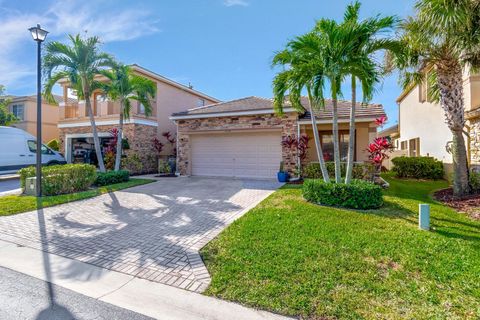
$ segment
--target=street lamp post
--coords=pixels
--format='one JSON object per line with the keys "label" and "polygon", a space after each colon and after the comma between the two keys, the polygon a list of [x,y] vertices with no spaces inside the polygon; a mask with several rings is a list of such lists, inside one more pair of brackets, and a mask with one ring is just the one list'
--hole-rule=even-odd
{"label": "street lamp post", "polygon": [[36,194],[38,198],[42,196],[41,180],[42,152],[42,114],[41,106],[42,102],[41,91],[41,43],[45,40],[48,33],[47,31],[42,29],[38,23],[37,26],[29,29],[33,38],[33,40],[37,42],[37,124],[36,155]]}

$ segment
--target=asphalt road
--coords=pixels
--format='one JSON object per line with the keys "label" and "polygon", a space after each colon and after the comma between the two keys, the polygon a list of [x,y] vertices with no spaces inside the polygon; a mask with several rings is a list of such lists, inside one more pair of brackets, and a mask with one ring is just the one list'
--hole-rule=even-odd
{"label": "asphalt road", "polygon": [[11,191],[20,188],[20,183],[19,179],[11,179],[7,180],[0,180],[0,193],[2,192]]}
{"label": "asphalt road", "polygon": [[[49,286],[47,282],[4,268],[0,267],[0,319],[5,320],[91,320],[142,320],[153,319],[137,313],[91,298],[61,287],[53,285]],[[51,304],[51,295],[55,296]]]}

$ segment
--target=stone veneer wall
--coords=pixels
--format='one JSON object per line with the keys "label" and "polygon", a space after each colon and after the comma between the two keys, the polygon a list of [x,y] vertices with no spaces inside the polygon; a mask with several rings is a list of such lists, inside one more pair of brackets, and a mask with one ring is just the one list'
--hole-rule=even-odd
{"label": "stone veneer wall", "polygon": [[474,164],[479,165],[480,163],[480,118],[476,118],[470,119],[470,133],[469,131],[470,138],[470,143],[471,163]]}
{"label": "stone veneer wall", "polygon": [[[143,164],[143,168],[142,172],[153,172],[157,170],[157,159],[152,144],[152,139],[158,135],[157,127],[139,124],[124,124],[123,133],[124,137],[128,139],[130,148],[124,151],[127,157],[132,155],[137,154]],[[60,128],[59,139],[61,152],[65,154],[65,146],[66,134],[71,134],[90,133],[92,132],[90,127],[74,127],[72,128]],[[111,129],[119,127],[115,125],[101,125],[97,127],[98,132],[109,132]],[[142,173],[140,172],[134,172],[137,173]]]}
{"label": "stone veneer wall", "polygon": [[[201,132],[229,130],[243,130],[250,129],[254,130],[269,129],[281,129],[282,139],[287,136],[297,134],[297,113],[290,113],[282,116],[278,116],[271,114],[249,116],[227,117],[221,117],[198,119],[177,120],[178,132],[178,151],[177,160],[178,170],[181,175],[189,175],[190,149],[190,133],[195,132]],[[296,152],[292,152],[289,148],[282,146],[282,158],[284,162],[285,169],[292,173],[297,165],[297,157]]]}

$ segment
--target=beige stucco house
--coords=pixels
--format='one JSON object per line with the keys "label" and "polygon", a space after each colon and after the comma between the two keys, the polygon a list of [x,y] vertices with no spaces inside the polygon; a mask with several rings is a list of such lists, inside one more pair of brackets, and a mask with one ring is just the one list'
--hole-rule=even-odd
{"label": "beige stucco house", "polygon": [[[278,116],[274,113],[272,100],[258,97],[248,97],[240,99],[208,105],[173,114],[170,118],[177,124],[178,144],[177,161],[179,173],[183,175],[241,177],[256,178],[274,178],[279,170],[280,162],[284,162],[286,171],[293,172],[299,164],[298,153],[282,144],[282,140],[287,137],[297,137],[302,134],[307,134],[310,138],[310,146],[305,163],[317,161],[314,146],[310,112],[298,112],[286,103],[283,116]],[[368,157],[365,151],[369,143],[376,135],[375,119],[385,114],[382,106],[377,104],[365,106],[358,104],[356,116],[357,124],[356,135],[357,143],[355,160],[359,162],[367,161]],[[333,158],[332,129],[332,103],[327,99],[325,109],[316,113],[318,125],[316,129],[320,134],[325,159],[330,162]],[[347,154],[350,102],[340,100],[338,108],[340,129],[341,156],[345,159]]]}
{"label": "beige stucco house", "polygon": [[[403,92],[397,100],[399,108],[399,116],[398,131],[395,133],[396,137],[398,150],[402,150],[406,155],[413,156],[429,156],[434,157],[448,164],[452,162],[452,156],[447,150],[452,139],[452,135],[445,122],[445,117],[444,112],[440,104],[429,101],[426,84],[418,86],[412,86]],[[465,71],[463,80],[464,86],[465,115],[467,122],[465,129],[465,139],[471,163],[480,163],[480,75],[472,75],[469,71]]]}
{"label": "beige stucco house", "polygon": [[[8,97],[12,100],[8,107],[9,111],[15,115],[19,121],[11,125],[12,126],[26,131],[36,137],[37,117],[37,95],[32,95],[30,96],[16,96]],[[42,103],[42,139],[44,143],[46,143],[53,139],[58,139],[59,135],[58,124],[59,113],[58,105],[50,104],[44,100]],[[58,103],[62,98],[60,96],[54,96]]]}
{"label": "beige stucco house", "polygon": [[[157,94],[153,102],[153,111],[150,116],[146,116],[142,104],[134,103],[130,119],[125,122],[124,127],[123,138],[128,139],[129,149],[124,152],[128,155],[136,154],[140,158],[145,171],[151,171],[157,168],[156,160],[152,140],[156,137],[160,139],[163,132],[170,132],[173,136],[177,130],[175,124],[168,119],[173,112],[179,112],[188,108],[201,106],[219,102],[219,100],[169,79],[137,65],[130,66],[135,74],[148,78],[155,82],[157,86]],[[86,154],[91,154],[94,149],[90,123],[84,101],[71,98],[72,93],[67,80],[60,82],[63,88],[63,98],[58,110],[59,114],[58,126],[62,152],[64,152],[67,162],[83,162],[86,158]],[[99,92],[94,92],[91,97],[93,111],[97,128],[103,149],[104,149],[112,136],[110,130],[119,126],[119,101],[110,101]],[[162,142],[166,144],[162,154],[167,155],[171,153],[168,143]]]}

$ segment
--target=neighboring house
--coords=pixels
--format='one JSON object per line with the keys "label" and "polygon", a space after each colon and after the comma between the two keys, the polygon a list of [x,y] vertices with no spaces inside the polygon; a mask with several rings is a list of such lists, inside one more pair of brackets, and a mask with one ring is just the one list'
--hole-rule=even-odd
{"label": "neighboring house", "polygon": [[[9,110],[20,120],[10,125],[12,126],[26,131],[36,137],[37,123],[37,95],[32,95],[30,96],[10,96],[11,102],[8,107]],[[58,110],[58,106],[50,104],[43,100],[42,103],[42,139],[44,143],[46,143],[53,139],[58,139],[59,135],[59,132],[57,127],[59,115]],[[57,103],[61,101],[61,96],[55,96]]]}
{"label": "neighboring house", "polygon": [[[137,154],[142,163],[145,171],[151,171],[157,169],[156,157],[152,141],[155,137],[162,139],[161,134],[165,132],[170,132],[174,135],[177,127],[169,120],[170,114],[183,110],[187,107],[196,107],[219,102],[219,100],[150,71],[137,65],[131,65],[134,73],[152,80],[157,83],[157,94],[153,102],[153,114],[147,117],[143,105],[134,101],[130,119],[124,123],[124,138],[128,139],[129,149],[124,152],[128,155]],[[79,101],[68,98],[71,94],[68,81],[59,82],[63,87],[63,102],[59,104],[60,117],[58,125],[62,152],[64,152],[67,162],[79,162],[88,161],[88,155],[93,154],[94,148],[90,123],[84,101]],[[118,127],[120,105],[118,101],[110,101],[98,91],[92,94],[92,106],[96,124],[102,146],[105,148],[111,138],[110,130]],[[166,143],[163,154],[167,155],[172,152]]]}
{"label": "neighboring house", "polygon": [[[404,150],[406,154],[413,157],[418,156],[431,156],[448,164],[452,164],[452,156],[448,151],[452,138],[452,134],[445,122],[445,114],[440,104],[429,101],[427,87],[425,84],[417,86],[412,86],[403,92],[397,100],[399,107],[398,150]],[[480,163],[480,75],[472,75],[465,71],[464,80],[464,89],[465,115],[467,122],[465,129],[465,139],[467,146],[470,162],[475,163]]]}
{"label": "neighboring house", "polygon": [[[311,138],[306,163],[317,161],[310,116],[308,112],[298,112],[286,104],[283,117],[274,114],[272,100],[258,97],[248,97],[241,99],[219,103],[175,113],[170,117],[177,125],[178,148],[177,155],[178,170],[181,175],[218,176],[260,178],[275,178],[282,160],[288,172],[294,172],[299,162],[297,152],[281,144],[283,139],[291,135],[297,137],[301,134],[306,134]],[[359,162],[367,161],[368,156],[365,150],[370,142],[376,135],[375,119],[385,114],[382,105],[364,105],[358,104],[356,114],[356,138],[357,142],[355,160]],[[329,161],[333,160],[332,127],[332,103],[327,99],[325,109],[316,113],[317,121],[325,158]],[[342,160],[346,159],[348,143],[348,127],[350,103],[346,101],[340,101],[338,106],[341,152]]]}
{"label": "neighboring house", "polygon": [[388,157],[384,161],[382,165],[387,169],[390,170],[393,168],[392,158],[393,160],[395,157],[404,156],[408,156],[408,149],[401,149],[401,145],[399,133],[399,125],[397,124],[377,132],[377,137],[389,137],[394,149],[387,153]]}

